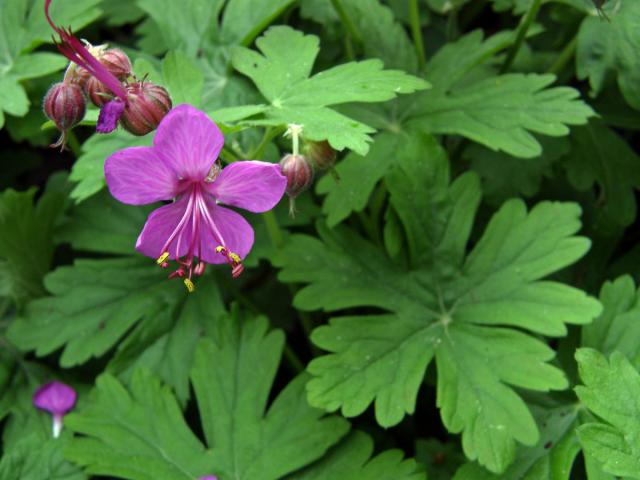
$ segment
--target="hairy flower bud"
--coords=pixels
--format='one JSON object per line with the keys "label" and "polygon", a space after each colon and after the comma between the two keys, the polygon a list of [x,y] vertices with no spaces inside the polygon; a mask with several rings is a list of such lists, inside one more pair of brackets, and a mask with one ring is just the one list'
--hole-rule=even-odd
{"label": "hairy flower bud", "polygon": [[62,133],[60,139],[52,147],[64,146],[66,138],[66,132],[80,122],[84,117],[86,110],[86,102],[82,90],[77,84],[64,82],[53,84],[43,99],[43,107],[45,115],[54,122],[56,126]]}
{"label": "hairy flower bud", "polygon": [[303,148],[306,157],[311,161],[314,166],[320,170],[326,170],[332,168],[335,164],[337,152],[331,147],[327,140],[319,142],[314,142],[310,141],[306,142]]}
{"label": "hairy flower bud", "polygon": [[84,90],[87,96],[96,107],[100,108],[102,107],[113,98],[112,92],[102,83],[96,78],[91,76],[84,82]]}
{"label": "hairy flower bud", "polygon": [[105,66],[108,71],[120,80],[125,80],[132,75],[132,66],[129,57],[121,50],[117,48],[112,48],[104,51],[100,57],[98,58],[101,64]]}
{"label": "hairy flower bud", "polygon": [[162,87],[149,82],[142,81],[130,84],[127,88],[127,103],[123,113],[119,120],[124,129],[135,135],[142,136],[156,129],[161,120],[172,109],[172,102],[169,93]]}
{"label": "hairy flower bud", "polygon": [[281,171],[287,179],[287,185],[286,192],[290,197],[294,198],[304,191],[307,190],[312,183],[314,178],[314,172],[311,165],[304,156],[298,155],[286,154],[280,162]]}

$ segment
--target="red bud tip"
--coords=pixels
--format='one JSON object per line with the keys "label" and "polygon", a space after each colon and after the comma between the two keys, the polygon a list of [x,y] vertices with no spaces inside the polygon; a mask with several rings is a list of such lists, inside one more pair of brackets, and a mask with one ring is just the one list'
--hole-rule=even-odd
{"label": "red bud tip", "polygon": [[127,104],[123,114],[120,118],[120,123],[124,129],[135,135],[142,136],[156,129],[161,120],[169,111],[172,107],[172,102],[169,93],[162,87],[149,82],[142,81],[133,83],[127,86]]}

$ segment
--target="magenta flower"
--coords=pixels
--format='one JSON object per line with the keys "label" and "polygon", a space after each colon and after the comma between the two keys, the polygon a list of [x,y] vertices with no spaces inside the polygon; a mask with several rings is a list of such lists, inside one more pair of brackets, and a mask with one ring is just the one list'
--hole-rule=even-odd
{"label": "magenta flower", "polygon": [[63,416],[75,406],[77,395],[73,388],[63,383],[57,381],[53,381],[42,386],[34,393],[32,400],[35,407],[53,414],[53,437],[56,438],[60,435],[63,423]]}
{"label": "magenta flower", "polygon": [[121,82],[103,65],[89,51],[78,38],[74,36],[70,29],[59,27],[53,22],[49,14],[50,5],[52,0],[45,0],[45,15],[48,22],[53,29],[60,37],[59,41],[53,40],[58,49],[67,59],[86,70],[112,92],[116,98],[107,103],[101,110],[97,124],[97,132],[102,133],[107,133],[114,130],[127,102],[127,93]]}
{"label": "magenta flower", "polygon": [[199,480],[218,480],[216,476],[212,475],[205,475],[207,476],[200,477]]}
{"label": "magenta flower", "polygon": [[240,214],[219,205],[220,203],[258,213],[272,209],[283,196],[287,181],[276,164],[258,161],[239,161],[221,169],[216,159],[225,141],[217,125],[204,113],[187,104],[174,108],[161,120],[152,147],[131,147],[116,152],[105,161],[105,174],[108,187],[112,195],[121,202],[134,205],[140,205],[171,199],[175,201],[157,209],[150,214],[136,244],[136,249],[144,255],[157,259],[157,263],[164,268],[168,267],[168,260],[175,260],[179,266],[168,278],[183,277],[188,291],[193,291],[192,275],[202,275],[205,264],[230,263],[234,278],[243,273],[242,259],[249,253],[254,241],[254,230]]}

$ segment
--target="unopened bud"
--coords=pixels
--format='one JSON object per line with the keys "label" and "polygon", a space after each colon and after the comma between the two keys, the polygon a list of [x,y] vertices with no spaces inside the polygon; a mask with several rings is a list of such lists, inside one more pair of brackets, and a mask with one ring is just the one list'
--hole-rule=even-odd
{"label": "unopened bud", "polygon": [[135,135],[142,136],[156,129],[161,120],[169,111],[172,107],[172,102],[169,93],[162,87],[149,82],[142,81],[131,84],[127,87],[127,103],[124,111],[120,119],[121,124],[124,129]]}
{"label": "unopened bud", "polygon": [[[120,81],[124,81],[132,75],[132,67],[131,62],[127,55],[121,50],[116,48],[106,49],[104,44],[99,46],[92,46],[88,47],[89,53],[95,58],[113,75]],[[88,96],[92,97],[85,84],[92,78],[91,72],[71,62],[65,74],[65,80],[78,84],[84,89]],[[94,84],[92,90],[98,87]]]}
{"label": "unopened bud", "polygon": [[112,100],[113,96],[112,92],[105,86],[99,80],[92,76],[91,76],[84,82],[84,90],[87,96],[96,107],[101,108],[108,102]]}
{"label": "unopened bud", "polygon": [[52,145],[52,147],[64,146],[66,138],[66,132],[80,122],[84,117],[86,110],[86,102],[81,88],[73,83],[61,82],[53,85],[46,94],[43,103],[43,108],[46,116],[53,121],[62,134],[57,143]]}
{"label": "unopened bud", "polygon": [[335,164],[337,152],[331,147],[327,140],[319,142],[314,142],[310,141],[306,142],[303,148],[306,157],[311,161],[314,166],[320,170],[326,170],[332,168]]}
{"label": "unopened bud", "polygon": [[280,162],[281,171],[287,179],[287,186],[286,191],[289,196],[294,198],[304,191],[307,190],[312,183],[314,178],[314,172],[311,165],[304,156],[298,155],[286,154]]}
{"label": "unopened bud", "polygon": [[308,189],[313,182],[314,178],[314,171],[312,166],[303,155],[299,155],[287,154],[281,159],[280,164],[282,174],[287,178],[287,184],[286,191],[289,196],[289,214],[293,217],[296,211],[295,204],[295,199],[299,194]]}
{"label": "unopened bud", "polygon": [[117,48],[112,48],[104,51],[99,58],[100,63],[105,66],[109,72],[123,82],[132,75],[132,66],[129,57],[121,50]]}

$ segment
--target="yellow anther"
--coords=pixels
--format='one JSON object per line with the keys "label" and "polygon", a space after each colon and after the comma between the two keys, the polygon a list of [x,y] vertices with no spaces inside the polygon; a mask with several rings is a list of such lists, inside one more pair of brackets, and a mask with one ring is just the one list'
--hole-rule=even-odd
{"label": "yellow anther", "polygon": [[228,258],[237,263],[240,263],[241,261],[241,259],[237,254],[233,253],[229,253],[228,256]]}
{"label": "yellow anther", "polygon": [[156,264],[161,265],[166,261],[170,254],[168,253],[170,252],[165,252],[156,260]]}
{"label": "yellow anther", "polygon": [[225,249],[225,247],[221,246],[217,246],[215,249],[217,253],[220,253],[224,251]]}
{"label": "yellow anther", "polygon": [[188,278],[185,278],[183,281],[189,293],[191,293],[195,290],[195,286],[193,282]]}

